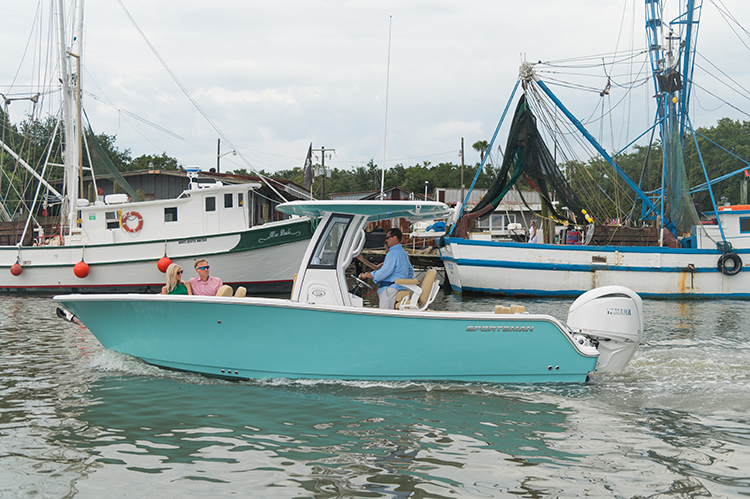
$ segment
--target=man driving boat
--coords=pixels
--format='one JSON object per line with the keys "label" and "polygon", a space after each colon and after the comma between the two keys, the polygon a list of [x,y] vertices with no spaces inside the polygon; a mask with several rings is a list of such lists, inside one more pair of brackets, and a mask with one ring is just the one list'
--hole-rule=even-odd
{"label": "man driving boat", "polygon": [[394,309],[396,298],[398,291],[406,288],[395,283],[395,279],[411,279],[414,275],[414,270],[410,262],[406,252],[401,245],[402,233],[399,228],[392,228],[387,231],[386,242],[388,249],[385,259],[381,268],[373,271],[360,274],[360,279],[371,278],[379,285],[378,293],[379,301],[379,308],[384,309]]}

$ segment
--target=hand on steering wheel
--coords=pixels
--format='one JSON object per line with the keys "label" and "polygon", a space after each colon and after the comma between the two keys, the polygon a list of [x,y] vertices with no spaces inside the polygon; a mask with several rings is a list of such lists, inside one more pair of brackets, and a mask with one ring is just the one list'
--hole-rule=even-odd
{"label": "hand on steering wheel", "polygon": [[358,278],[358,277],[354,275],[350,276],[358,283],[365,286],[370,289],[374,289],[373,288],[371,285],[364,281]]}

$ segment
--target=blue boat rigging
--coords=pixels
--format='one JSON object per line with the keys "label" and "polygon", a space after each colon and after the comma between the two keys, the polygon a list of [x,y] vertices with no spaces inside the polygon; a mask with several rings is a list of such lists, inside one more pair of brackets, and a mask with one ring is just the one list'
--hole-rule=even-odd
{"label": "blue boat rigging", "polygon": [[[700,217],[694,206],[693,194],[707,190],[715,214],[719,210],[712,186],[718,182],[749,169],[750,163],[742,159],[744,167],[730,174],[710,180],[697,139],[701,134],[694,130],[688,114],[693,81],[697,35],[703,5],[701,0],[688,0],[679,16],[668,23],[663,20],[664,8],[662,0],[645,0],[645,23],[648,45],[647,49],[656,104],[656,114],[653,125],[622,149],[610,154],[576,116],[564,104],[535,70],[536,64],[524,62],[513,90],[489,144],[488,150],[492,150],[520,84],[526,95],[533,95],[539,101],[542,93],[560,110],[570,123],[627,185],[642,203],[640,221],[667,228],[676,238],[689,232],[693,226],[700,225]],[[643,177],[636,183],[618,164],[617,157],[651,131],[652,135],[658,126],[662,149],[661,187],[648,192],[643,189]],[[706,182],[691,189],[688,185],[684,157],[685,139],[693,140]],[[484,155],[457,217],[460,222],[471,193],[487,161],[487,155]],[[722,251],[732,250],[720,223],[717,245]],[[572,224],[576,222],[581,213],[571,213],[573,206],[568,206]],[[458,222],[449,229],[448,235],[454,235]],[[605,96],[612,80],[608,77],[607,87],[600,95]],[[587,213],[582,213],[588,224],[593,222]],[[494,198],[495,206],[502,198]],[[506,182],[498,176],[497,182]],[[485,204],[487,200],[482,200],[478,206]],[[551,206],[552,198],[546,202]]]}

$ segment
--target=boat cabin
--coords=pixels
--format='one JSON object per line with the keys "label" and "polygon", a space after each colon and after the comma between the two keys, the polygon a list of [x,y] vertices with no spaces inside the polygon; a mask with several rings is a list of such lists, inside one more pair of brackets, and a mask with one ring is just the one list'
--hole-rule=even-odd
{"label": "boat cabin", "polygon": [[[715,218],[710,219],[713,223],[700,226],[693,226],[690,241],[691,247],[702,249],[715,249],[718,241],[722,241],[722,231],[727,241],[736,249],[746,248],[750,248],[750,205],[730,205],[718,207],[718,223]],[[718,224],[721,223],[721,230]]]}
{"label": "boat cabin", "polygon": [[296,278],[291,299],[304,303],[363,307],[363,299],[349,292],[345,273],[351,262],[363,249],[366,237],[365,228],[369,222],[389,218],[404,218],[414,221],[422,220],[445,219],[451,212],[448,206],[441,202],[407,201],[296,201],[280,205],[276,209],[287,214],[322,218],[309,244]]}

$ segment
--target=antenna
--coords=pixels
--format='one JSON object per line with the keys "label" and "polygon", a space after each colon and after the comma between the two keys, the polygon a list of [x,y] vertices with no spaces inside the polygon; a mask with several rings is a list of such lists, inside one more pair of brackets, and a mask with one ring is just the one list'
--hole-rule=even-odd
{"label": "antenna", "polygon": [[385,109],[384,141],[383,154],[383,161],[381,173],[381,180],[380,201],[384,200],[384,179],[386,163],[386,151],[387,129],[388,96],[389,86],[390,55],[391,45],[392,16],[389,16],[389,40],[388,47],[387,70],[386,92]]}

